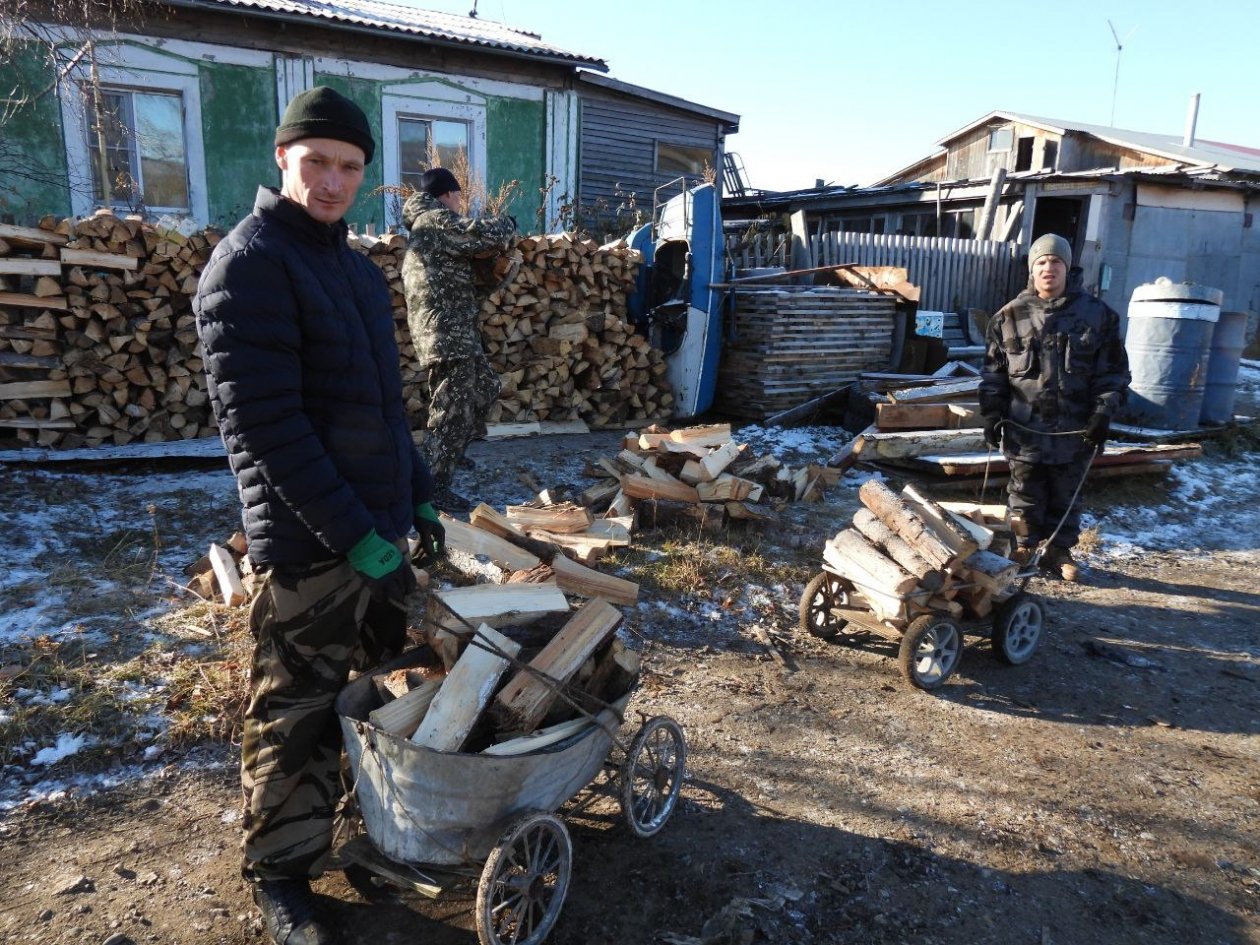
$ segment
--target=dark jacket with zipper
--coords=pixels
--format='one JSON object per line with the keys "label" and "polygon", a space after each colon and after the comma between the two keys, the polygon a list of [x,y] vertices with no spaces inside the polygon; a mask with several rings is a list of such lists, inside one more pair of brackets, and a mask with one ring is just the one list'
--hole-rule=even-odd
{"label": "dark jacket with zipper", "polygon": [[400,539],[411,529],[415,503],[431,500],[434,485],[426,465],[414,447],[405,410],[391,298],[386,281],[377,267],[346,244],[346,224],[322,224],[270,187],[258,190],[254,211],[218,244],[200,280],[194,303],[212,404],[239,488],[250,558],[261,566],[302,565],[343,556],[373,528],[387,540]]}
{"label": "dark jacket with zipper", "polygon": [[1130,375],[1117,313],[1095,297],[1074,288],[1054,300],[1043,300],[1031,289],[1027,289],[990,318],[986,334],[986,351],[978,397],[981,414],[1006,418],[1035,432],[1007,424],[1002,427],[1004,453],[1008,458],[1037,463],[1068,464],[1089,447],[1080,435],[1052,436],[1046,434],[1081,430],[1096,411],[1112,418],[1125,401]]}

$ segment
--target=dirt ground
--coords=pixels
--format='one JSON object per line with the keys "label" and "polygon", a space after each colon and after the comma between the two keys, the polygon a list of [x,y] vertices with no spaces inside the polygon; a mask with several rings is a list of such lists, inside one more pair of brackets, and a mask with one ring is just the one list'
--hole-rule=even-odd
{"label": "dirt ground", "polygon": [[[1045,600],[1048,627],[1039,652],[1022,668],[1001,665],[981,638],[970,639],[957,675],[934,694],[911,689],[901,680],[891,644],[825,642],[796,629],[796,603],[826,540],[852,513],[855,489],[841,485],[826,504],[788,507],[782,528],[704,535],[669,529],[647,534],[613,568],[641,582],[644,602],[626,613],[632,639],[645,650],[647,673],[632,703],[634,719],[665,713],[683,724],[689,753],[683,800],[662,833],[646,841],[629,835],[609,799],[568,820],[573,842],[573,880],[552,941],[558,945],[751,945],[755,943],[1260,943],[1260,586],[1253,557],[1211,547],[1092,558],[1088,584],[1035,579],[1028,588]],[[211,742],[165,754],[133,778],[130,757],[99,762],[120,769],[111,786],[13,806],[0,818],[0,939],[6,942],[199,945],[260,942],[261,930],[238,875],[239,805],[234,746]],[[336,873],[315,885],[345,943],[463,945],[477,941],[468,898],[366,903]],[[607,451],[616,434],[474,444],[478,469],[460,479],[465,491],[500,502],[522,498],[514,473],[527,472],[547,486],[582,486],[580,463]],[[228,490],[158,511],[165,533],[184,534],[190,551],[232,530],[236,496]],[[23,472],[3,487],[5,502],[36,502],[51,489],[46,476]],[[1126,485],[1091,488],[1087,505],[1096,512],[1132,499]],[[121,652],[144,614],[125,614],[113,644]],[[751,630],[755,624],[768,632],[780,662]],[[5,779],[22,775],[10,757]]]}

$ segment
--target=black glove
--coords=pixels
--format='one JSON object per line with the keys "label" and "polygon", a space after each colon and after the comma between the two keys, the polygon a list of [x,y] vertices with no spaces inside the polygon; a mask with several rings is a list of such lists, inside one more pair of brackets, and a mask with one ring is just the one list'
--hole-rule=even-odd
{"label": "black glove", "polygon": [[417,589],[417,581],[411,565],[404,557],[399,567],[380,578],[365,577],[372,598],[379,602],[396,604],[402,606],[407,596]]}
{"label": "black glove", "polygon": [[993,449],[1000,449],[1000,432],[999,425],[1003,419],[1000,415],[985,415],[983,418],[984,439],[987,445]]}
{"label": "black glove", "polygon": [[392,602],[401,603],[416,587],[416,579],[410,565],[394,543],[388,541],[373,530],[352,548],[347,557],[349,563],[354,570],[360,573],[373,599],[382,602]]}
{"label": "black glove", "polygon": [[1096,447],[1103,445],[1108,438],[1110,425],[1110,416],[1100,412],[1092,415],[1086,425],[1082,436],[1086,442]]}
{"label": "black glove", "polygon": [[431,501],[417,504],[413,521],[419,540],[419,547],[416,554],[417,563],[421,566],[429,566],[445,555],[445,530]]}

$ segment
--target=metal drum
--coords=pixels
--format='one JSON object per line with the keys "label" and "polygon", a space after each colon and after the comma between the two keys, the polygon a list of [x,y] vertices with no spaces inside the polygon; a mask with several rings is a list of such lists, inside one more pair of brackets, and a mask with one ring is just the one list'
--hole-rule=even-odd
{"label": "metal drum", "polygon": [[1222,424],[1231,422],[1237,393],[1237,378],[1247,330],[1248,312],[1221,312],[1212,337],[1205,389],[1199,422],[1206,424]]}
{"label": "metal drum", "polygon": [[1150,427],[1175,430],[1192,429],[1198,427],[1206,387],[1212,334],[1219,317],[1223,293],[1218,289],[1191,283],[1175,283],[1162,277],[1155,282],[1135,287],[1128,309],[1128,325],[1125,342],[1132,378],[1125,419]]}

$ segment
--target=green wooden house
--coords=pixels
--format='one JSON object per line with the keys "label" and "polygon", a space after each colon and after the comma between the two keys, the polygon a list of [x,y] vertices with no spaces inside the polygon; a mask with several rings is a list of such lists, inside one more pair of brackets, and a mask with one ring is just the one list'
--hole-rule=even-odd
{"label": "green wooden house", "polygon": [[[399,222],[396,185],[414,183],[435,152],[447,166],[462,160],[481,192],[493,195],[511,181],[518,182],[508,208],[527,230],[560,228],[582,198],[582,101],[597,87],[580,77],[608,71],[604,61],[547,44],[532,34],[472,16],[460,16],[365,0],[171,0],[136,4],[140,17],[85,27],[39,23],[0,60],[0,88],[11,91],[0,119],[0,219],[27,224],[44,215],[84,215],[101,206],[228,227],[250,210],[258,184],[279,184],[272,139],[278,117],[294,95],[315,85],[330,85],[358,102],[372,122],[379,150],[348,220],[355,228],[386,228]],[[712,166],[720,168],[725,135],[739,126],[736,116],[626,85],[619,91],[636,99],[647,120],[625,127],[626,153],[665,155],[645,181],[637,163],[632,176],[644,188],[678,175],[668,157],[680,147],[712,151]],[[616,147],[601,139],[603,162],[588,174],[601,188],[618,175]]]}

